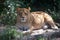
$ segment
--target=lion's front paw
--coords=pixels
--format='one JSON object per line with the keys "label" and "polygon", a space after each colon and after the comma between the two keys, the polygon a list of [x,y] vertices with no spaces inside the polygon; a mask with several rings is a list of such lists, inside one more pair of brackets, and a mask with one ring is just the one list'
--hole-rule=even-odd
{"label": "lion's front paw", "polygon": [[58,27],[56,26],[54,27],[51,28],[53,29],[58,29]]}

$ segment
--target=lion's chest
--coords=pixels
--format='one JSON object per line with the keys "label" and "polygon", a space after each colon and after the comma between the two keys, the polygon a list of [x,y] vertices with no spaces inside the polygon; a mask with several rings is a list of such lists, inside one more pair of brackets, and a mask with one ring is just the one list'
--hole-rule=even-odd
{"label": "lion's chest", "polygon": [[20,23],[22,24],[19,23],[15,25],[19,28],[18,29],[25,31],[29,29],[31,25],[28,23],[29,24],[24,24]]}

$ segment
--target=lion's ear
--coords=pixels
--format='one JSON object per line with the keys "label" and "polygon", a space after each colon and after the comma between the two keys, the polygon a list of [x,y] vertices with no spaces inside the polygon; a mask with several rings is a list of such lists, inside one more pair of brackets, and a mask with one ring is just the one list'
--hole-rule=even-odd
{"label": "lion's ear", "polygon": [[16,7],[17,14],[20,10],[20,8],[19,7],[17,9]]}
{"label": "lion's ear", "polygon": [[31,8],[29,7],[26,9],[31,10]]}

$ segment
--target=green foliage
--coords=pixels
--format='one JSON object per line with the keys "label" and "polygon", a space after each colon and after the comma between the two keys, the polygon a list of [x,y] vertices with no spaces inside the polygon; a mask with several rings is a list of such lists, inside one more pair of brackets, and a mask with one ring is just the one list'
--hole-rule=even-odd
{"label": "green foliage", "polygon": [[[38,11],[39,10],[45,11],[49,9],[51,10],[52,13],[49,14],[52,14],[52,16],[54,19],[60,19],[59,17],[60,17],[59,15],[60,15],[58,12],[56,12],[56,9],[58,11],[59,8],[58,8],[58,5],[60,1],[58,0],[58,1],[55,1],[55,2],[51,0],[49,0],[47,1],[47,0],[42,1],[42,0],[38,0],[38,1],[37,0],[5,0],[4,3],[1,3],[0,5],[2,5],[0,6],[0,23],[3,23],[4,24],[14,25],[16,23],[16,16],[17,16],[17,13],[16,13],[16,7],[31,7],[31,11]],[[54,3],[56,3],[56,5]],[[35,5],[36,4],[36,5]],[[53,4],[54,4],[54,5]],[[53,12],[54,11],[54,12]]]}
{"label": "green foliage", "polygon": [[18,32],[16,28],[14,27],[16,26],[7,26],[7,28],[3,30],[0,34],[0,40],[11,40],[17,38],[18,34],[21,38],[23,36],[22,32]]}
{"label": "green foliage", "polygon": [[0,23],[11,25],[14,25],[16,22],[16,18],[17,14],[16,11],[16,7],[27,7],[27,5],[23,4],[26,2],[24,2],[21,0],[22,1],[14,0],[5,0],[4,4],[5,8],[3,10],[0,14],[1,18],[0,19]]}
{"label": "green foliage", "polygon": [[45,40],[47,38],[42,37],[44,36],[40,36],[36,39],[39,40]]}

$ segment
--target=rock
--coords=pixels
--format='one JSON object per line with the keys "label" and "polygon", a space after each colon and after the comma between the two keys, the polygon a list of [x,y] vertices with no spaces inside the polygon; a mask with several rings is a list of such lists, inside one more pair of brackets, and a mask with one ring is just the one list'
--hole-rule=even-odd
{"label": "rock", "polygon": [[[60,35],[60,30],[47,29],[48,30],[39,29],[41,30],[34,30],[33,33],[23,36],[22,40],[37,40],[37,38],[41,36],[42,37],[46,39],[47,40],[52,40],[52,36],[54,39],[56,36]],[[23,32],[25,32],[24,30]],[[59,34],[58,35],[58,33],[59,33]],[[59,36],[59,37],[60,37],[60,36]]]}

